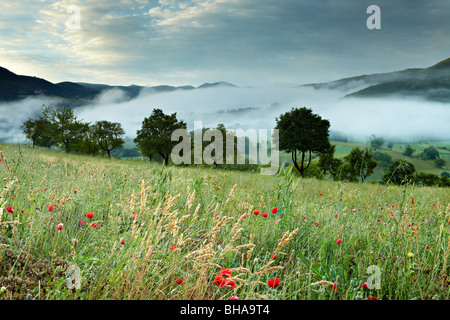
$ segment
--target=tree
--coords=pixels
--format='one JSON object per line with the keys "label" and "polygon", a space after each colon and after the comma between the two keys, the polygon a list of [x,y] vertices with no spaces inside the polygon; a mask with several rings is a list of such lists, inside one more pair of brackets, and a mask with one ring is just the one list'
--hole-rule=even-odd
{"label": "tree", "polygon": [[348,155],[344,157],[345,161],[344,165],[342,167],[341,174],[343,179],[349,181],[358,181],[360,177],[362,183],[366,178],[373,174],[374,170],[378,163],[373,159],[372,153],[367,149],[361,151],[358,147],[354,147]]}
{"label": "tree", "polygon": [[373,157],[374,159],[380,166],[385,167],[386,167],[393,162],[393,160],[391,156],[389,154],[377,151],[373,153]]}
{"label": "tree", "polygon": [[334,158],[335,149],[336,145],[331,145],[330,148],[319,156],[319,161],[318,166],[322,171],[325,174],[329,173],[333,178],[333,180],[336,180],[336,176],[338,172],[339,169],[343,163],[341,159]]}
{"label": "tree", "polygon": [[[312,113],[312,110],[304,107],[294,109],[281,115],[276,120],[277,124],[275,128],[279,130],[279,141],[275,141],[275,147],[279,150],[285,151],[291,154],[292,161],[295,167],[300,173],[301,177],[304,177],[304,173],[308,168],[312,159],[312,153],[315,152],[320,154],[325,152],[331,147],[328,138],[330,124],[328,120],[324,120],[318,115]],[[299,152],[301,156],[300,163],[297,162],[297,153]],[[306,154],[309,154],[309,159],[305,167],[305,160]]]}
{"label": "tree", "polygon": [[438,158],[440,159],[435,159],[434,162],[436,167],[439,168],[445,168],[446,164],[446,161],[444,159]]}
{"label": "tree", "polygon": [[435,147],[431,146],[425,149],[424,150],[422,155],[425,160],[434,160],[440,157],[440,155],[438,151]]}
{"label": "tree", "polygon": [[413,152],[414,154],[415,149],[413,149],[409,144],[405,149],[405,150],[402,154],[408,157],[412,157]]}
{"label": "tree", "polygon": [[138,146],[142,154],[147,156],[151,159],[156,154],[160,155],[163,159],[166,165],[168,165],[169,160],[173,147],[178,143],[171,141],[172,132],[177,129],[186,129],[186,123],[182,121],[178,121],[176,117],[176,113],[169,115],[164,114],[161,109],[154,109],[150,117],[144,119],[141,130],[137,130],[137,136],[134,141]]}
{"label": "tree", "polygon": [[33,148],[36,146],[42,146],[50,148],[53,143],[50,136],[46,135],[46,130],[51,124],[42,117],[36,120],[29,119],[23,123],[23,133],[27,139],[31,140]]}
{"label": "tree", "polygon": [[89,124],[79,121],[71,109],[65,108],[62,110],[54,110],[50,107],[44,107],[42,112],[43,114],[43,119],[48,122],[49,125],[46,130],[46,133],[51,136],[56,145],[64,150],[64,151],[69,152],[71,145],[76,142],[83,139],[84,135],[89,129]]}
{"label": "tree", "polygon": [[384,145],[385,141],[384,138],[380,137],[378,138],[374,136],[373,136],[370,142],[371,146],[371,148],[375,150],[380,148]]}
{"label": "tree", "polygon": [[98,121],[94,124],[93,129],[93,134],[94,138],[97,142],[101,149],[106,152],[109,158],[111,158],[111,151],[115,149],[123,146],[126,142],[122,138],[125,132],[120,123],[115,123],[104,120],[102,121]]}
{"label": "tree", "polygon": [[413,179],[413,176],[416,170],[413,164],[405,160],[397,160],[389,165],[383,177],[383,182],[386,183],[391,182],[395,184],[400,185],[404,184]]}
{"label": "tree", "polygon": [[394,145],[394,143],[393,142],[389,142],[387,145],[388,149],[391,150],[392,150],[392,149]]}

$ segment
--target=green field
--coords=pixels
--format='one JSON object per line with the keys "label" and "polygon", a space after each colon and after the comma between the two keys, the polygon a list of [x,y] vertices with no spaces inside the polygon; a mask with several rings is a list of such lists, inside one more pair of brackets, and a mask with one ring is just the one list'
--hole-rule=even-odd
{"label": "green field", "polygon": [[[117,160],[67,154],[61,152],[13,145],[0,144],[0,172],[4,185],[0,194],[0,299],[195,299],[228,300],[234,295],[240,299],[311,300],[345,300],[377,298],[384,300],[409,299],[449,299],[450,245],[450,188],[417,187],[409,185],[402,187],[365,183],[348,183],[299,178],[285,170],[275,176],[263,176],[256,173],[227,171],[210,168],[168,167],[139,160]],[[220,287],[213,281],[222,268],[230,268],[232,278],[225,278],[227,285]],[[380,287],[371,289],[371,275],[366,272],[371,265],[379,270]],[[339,152],[345,153],[353,145],[339,143]],[[80,277],[68,275],[68,266],[80,271]],[[279,287],[270,287],[268,281],[279,278]],[[66,277],[80,287],[71,289]],[[400,154],[400,149],[394,148],[392,156]],[[90,212],[94,213],[92,219],[85,216]]]}

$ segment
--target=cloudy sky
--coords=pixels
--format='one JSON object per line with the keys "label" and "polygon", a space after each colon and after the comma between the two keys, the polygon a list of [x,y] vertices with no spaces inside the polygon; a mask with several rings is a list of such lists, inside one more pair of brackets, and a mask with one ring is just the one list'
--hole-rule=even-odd
{"label": "cloudy sky", "polygon": [[[182,85],[189,84],[197,86],[205,82],[227,81],[239,86],[292,85],[329,81],[349,76],[394,71],[412,67],[427,67],[449,57],[450,0],[423,1],[419,0],[348,0],[344,1],[328,0],[96,0],[73,1],[23,0],[16,1],[0,0],[0,65],[16,73],[41,77],[53,82],[73,81],[127,85]],[[370,15],[366,13],[368,6],[374,4],[381,8],[381,30],[369,30],[365,24]],[[74,13],[66,11],[72,4],[80,8],[80,29],[73,29]]]}

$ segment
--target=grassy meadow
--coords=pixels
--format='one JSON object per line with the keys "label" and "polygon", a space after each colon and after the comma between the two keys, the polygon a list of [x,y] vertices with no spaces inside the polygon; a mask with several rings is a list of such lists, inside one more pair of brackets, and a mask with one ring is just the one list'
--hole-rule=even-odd
{"label": "grassy meadow", "polygon": [[[450,299],[450,192],[448,188],[386,186],[368,183],[349,183],[300,178],[285,170],[274,176],[263,176],[257,173],[227,171],[209,168],[167,167],[146,161],[106,159],[14,145],[0,144],[0,173],[4,186],[0,192],[0,299],[133,299],[194,299],[227,300],[236,295],[239,299],[276,300],[351,300],[446,299]],[[214,280],[223,267],[232,271],[226,285],[220,287]],[[371,265],[379,268],[380,288],[370,288],[372,274],[367,272]],[[80,288],[70,288],[68,282],[73,276],[66,271],[75,265],[81,277],[74,280]],[[269,281],[277,278],[279,286],[269,286]]]}

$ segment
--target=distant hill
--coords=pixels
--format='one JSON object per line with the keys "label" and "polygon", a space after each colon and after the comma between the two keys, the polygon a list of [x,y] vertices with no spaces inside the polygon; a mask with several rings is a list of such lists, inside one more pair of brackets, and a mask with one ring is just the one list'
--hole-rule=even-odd
{"label": "distant hill", "polygon": [[412,97],[448,103],[450,100],[450,58],[438,63],[430,67],[422,69],[408,69],[389,73],[385,73],[352,77],[326,83],[312,84],[304,85],[318,89],[333,89],[345,92],[345,97],[371,98],[397,96],[402,97]]}
{"label": "distant hill", "polygon": [[135,98],[144,90],[148,93],[152,93],[169,92],[177,90],[191,90],[215,87],[238,87],[227,82],[205,83],[197,87],[189,85],[181,86],[174,86],[164,85],[147,87],[135,85],[125,86],[114,86],[102,84],[96,84],[80,82],[76,83],[72,82],[63,82],[54,84],[44,79],[28,76],[18,75],[4,68],[0,67],[0,101],[12,101],[21,99],[32,96],[46,96],[63,98],[75,106],[85,104],[93,100],[99,94],[105,91],[117,88],[123,91],[130,100]]}

